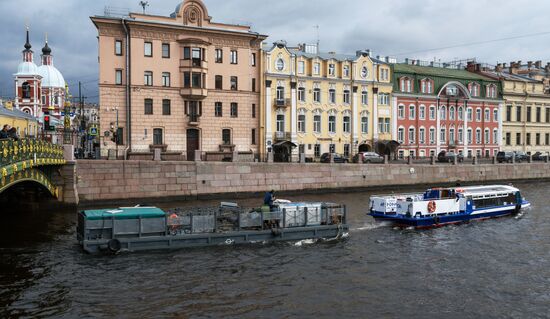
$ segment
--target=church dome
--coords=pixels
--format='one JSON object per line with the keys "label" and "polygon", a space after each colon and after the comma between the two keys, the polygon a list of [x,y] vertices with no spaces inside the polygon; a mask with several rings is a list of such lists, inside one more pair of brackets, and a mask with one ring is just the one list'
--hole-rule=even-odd
{"label": "church dome", "polygon": [[41,82],[42,86],[43,87],[65,88],[65,81],[61,73],[52,65],[43,65],[37,68],[38,74],[43,77]]}
{"label": "church dome", "polygon": [[32,62],[21,62],[18,66],[17,73],[14,75],[37,75],[38,73],[38,68],[36,64]]}

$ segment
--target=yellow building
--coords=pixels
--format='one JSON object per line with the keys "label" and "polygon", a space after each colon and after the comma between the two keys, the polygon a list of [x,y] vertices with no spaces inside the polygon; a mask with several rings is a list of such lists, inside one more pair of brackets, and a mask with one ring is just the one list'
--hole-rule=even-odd
{"label": "yellow building", "polygon": [[303,153],[305,158],[318,160],[323,153],[339,153],[350,159],[356,152],[371,150],[377,140],[389,140],[391,136],[391,116],[390,97],[392,89],[390,67],[387,63],[371,56],[370,51],[359,51],[354,55],[343,55],[332,52],[320,54],[316,45],[301,45],[296,48],[288,47],[284,41],[279,41],[263,51],[263,78],[261,126],[261,141],[263,157],[269,158],[271,152],[276,161],[297,161]]}
{"label": "yellow building", "polygon": [[6,124],[17,129],[18,134],[21,138],[30,137],[34,137],[38,134],[38,130],[39,124],[38,119],[29,114],[22,111],[18,109],[13,107],[13,103],[8,101],[3,103],[0,99],[0,130]]}

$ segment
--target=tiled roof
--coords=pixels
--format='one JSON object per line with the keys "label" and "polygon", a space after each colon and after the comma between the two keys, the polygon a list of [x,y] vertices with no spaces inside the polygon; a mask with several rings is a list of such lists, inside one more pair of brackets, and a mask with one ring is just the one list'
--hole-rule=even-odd
{"label": "tiled roof", "polygon": [[38,121],[38,119],[31,115],[26,113],[19,110],[14,107],[12,110],[8,109],[3,106],[0,105],[0,115],[8,116],[9,117],[22,118],[27,119],[33,121]]}
{"label": "tiled roof", "polygon": [[400,64],[393,64],[394,74],[399,73],[403,73],[416,74],[430,76],[436,76],[449,78],[464,79],[471,80],[496,81],[488,77],[467,71],[463,69],[456,69],[437,67],[426,66],[422,66],[406,64],[398,63]]}

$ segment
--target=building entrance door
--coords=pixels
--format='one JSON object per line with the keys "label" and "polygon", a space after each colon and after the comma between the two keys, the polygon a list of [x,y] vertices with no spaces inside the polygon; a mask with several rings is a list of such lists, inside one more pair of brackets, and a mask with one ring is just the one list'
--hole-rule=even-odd
{"label": "building entrance door", "polygon": [[196,160],[195,159],[195,151],[200,149],[200,137],[199,130],[195,129],[188,129],[187,132],[187,160],[192,161]]}

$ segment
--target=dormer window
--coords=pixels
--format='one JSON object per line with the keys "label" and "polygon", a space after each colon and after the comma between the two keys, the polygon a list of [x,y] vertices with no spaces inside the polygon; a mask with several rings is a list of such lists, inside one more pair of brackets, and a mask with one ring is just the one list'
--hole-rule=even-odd
{"label": "dormer window", "polygon": [[424,79],[422,80],[421,81],[421,93],[426,94],[434,93],[433,92],[433,84],[432,80],[428,79]]}
{"label": "dormer window", "polygon": [[477,83],[473,83],[473,82],[468,85],[469,91],[471,96],[475,97],[479,96],[479,84]]}
{"label": "dormer window", "polygon": [[344,66],[343,67],[343,76],[345,77],[349,77],[349,67],[350,66],[346,65]]}
{"label": "dormer window", "polygon": [[335,76],[335,64],[329,64],[329,66],[328,70],[329,76]]}
{"label": "dormer window", "polygon": [[400,91],[402,92],[406,92],[410,93],[412,90],[411,80],[409,78],[405,77],[402,77],[400,81]]}
{"label": "dormer window", "polygon": [[314,75],[319,75],[320,73],[320,63],[316,62],[314,64],[313,71]]}
{"label": "dormer window", "polygon": [[489,98],[496,98],[496,86],[493,84],[489,85],[488,85],[486,89],[486,97]]}

